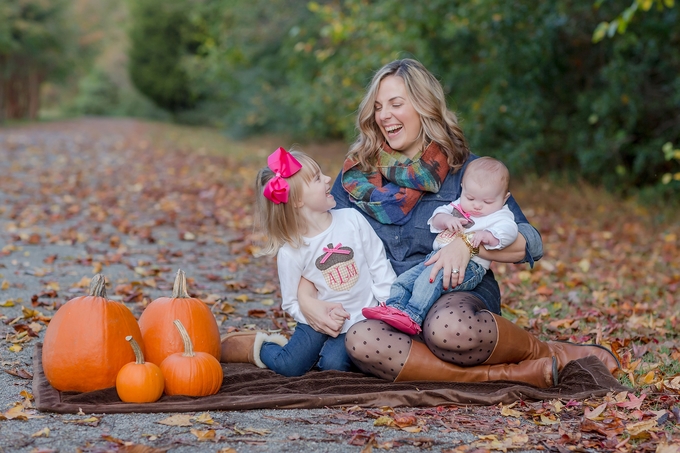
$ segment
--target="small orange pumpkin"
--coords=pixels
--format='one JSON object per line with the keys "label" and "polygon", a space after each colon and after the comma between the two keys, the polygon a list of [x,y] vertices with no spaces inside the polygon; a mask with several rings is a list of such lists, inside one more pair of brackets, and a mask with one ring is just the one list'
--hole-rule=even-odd
{"label": "small orange pumpkin", "polygon": [[161,297],[154,300],[146,307],[139,320],[139,324],[144,342],[146,360],[159,365],[169,355],[183,351],[183,345],[181,340],[169,326],[175,319],[179,319],[188,331],[195,351],[205,352],[213,356],[219,361],[221,353],[221,345],[219,329],[215,317],[207,305],[199,299],[190,297],[187,292],[185,272],[178,270],[174,284],[172,297]]}
{"label": "small orange pumpkin", "polygon": [[125,341],[125,336],[131,336],[144,348],[141,332],[135,318],[130,310],[122,303],[106,299],[105,278],[101,273],[92,278],[88,295],[72,299],[59,308],[48,325],[44,338],[42,356],[43,367],[46,378],[53,387],[61,391],[87,392],[115,386],[117,373],[126,364],[136,359],[134,353]]}
{"label": "small orange pumpkin", "polygon": [[116,390],[122,402],[139,403],[155,402],[163,395],[164,386],[164,379],[160,368],[156,365],[150,362],[145,362],[143,352],[132,336],[128,336],[124,339],[129,342],[135,355],[135,362],[131,362],[122,367],[117,376],[116,381]]}
{"label": "small orange pumpkin", "polygon": [[205,396],[216,394],[222,385],[223,373],[221,363],[213,356],[204,352],[194,352],[191,340],[185,328],[179,320],[175,320],[174,323],[178,330],[184,346],[184,353],[176,353],[169,356],[162,362],[160,367],[165,379],[165,394],[170,395]]}

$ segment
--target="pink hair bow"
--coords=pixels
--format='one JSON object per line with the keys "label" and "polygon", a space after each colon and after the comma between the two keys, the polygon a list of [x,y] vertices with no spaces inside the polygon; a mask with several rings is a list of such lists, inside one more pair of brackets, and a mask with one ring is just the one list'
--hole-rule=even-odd
{"label": "pink hair bow", "polygon": [[263,195],[275,204],[283,203],[287,202],[290,189],[289,183],[284,179],[290,177],[299,171],[302,167],[298,160],[283,148],[281,146],[267,158],[268,166],[276,175],[268,181],[263,190]]}

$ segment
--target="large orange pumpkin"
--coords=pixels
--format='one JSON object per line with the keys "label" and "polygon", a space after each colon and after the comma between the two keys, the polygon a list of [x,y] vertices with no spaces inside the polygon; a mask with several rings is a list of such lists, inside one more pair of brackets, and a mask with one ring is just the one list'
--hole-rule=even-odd
{"label": "large orange pumpkin", "polygon": [[219,362],[221,354],[221,346],[219,328],[212,312],[204,302],[197,298],[189,297],[186,287],[186,276],[182,270],[178,270],[174,284],[172,297],[161,297],[154,300],[146,307],[139,320],[139,324],[145,347],[144,352],[147,361],[160,365],[165,358],[171,354],[184,351],[182,340],[171,326],[174,320],[179,319],[188,332],[195,351],[204,352],[214,356]]}
{"label": "large orange pumpkin", "polygon": [[124,365],[136,359],[134,353],[125,340],[125,336],[132,336],[143,349],[143,340],[138,324],[131,311],[122,303],[106,299],[104,275],[98,274],[91,279],[89,295],[74,298],[58,309],[46,329],[42,354],[43,369],[48,382],[55,388],[61,391],[87,392],[115,386],[117,374]]}
{"label": "large orange pumpkin", "polygon": [[165,387],[164,392],[168,395],[204,396],[216,394],[221,387],[223,379],[223,372],[220,362],[212,355],[202,352],[194,352],[191,341],[183,325],[178,319],[174,321],[184,346],[184,352],[171,354],[159,365],[165,380]]}
{"label": "large orange pumpkin", "polygon": [[132,336],[125,337],[133,350],[136,358],[136,362],[131,362],[122,367],[117,376],[116,381],[116,389],[120,399],[124,402],[139,403],[155,402],[162,396],[164,388],[164,379],[160,368],[156,365],[150,362],[145,362],[143,352]]}

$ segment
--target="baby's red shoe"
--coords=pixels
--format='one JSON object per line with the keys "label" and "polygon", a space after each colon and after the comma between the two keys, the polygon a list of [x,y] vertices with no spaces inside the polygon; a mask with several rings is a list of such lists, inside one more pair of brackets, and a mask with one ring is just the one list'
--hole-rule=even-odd
{"label": "baby's red shoe", "polygon": [[414,321],[408,314],[400,310],[390,306],[386,306],[384,302],[380,302],[380,306],[363,308],[362,311],[363,316],[368,319],[375,319],[380,320],[405,333],[412,335],[418,334],[421,330],[420,325]]}

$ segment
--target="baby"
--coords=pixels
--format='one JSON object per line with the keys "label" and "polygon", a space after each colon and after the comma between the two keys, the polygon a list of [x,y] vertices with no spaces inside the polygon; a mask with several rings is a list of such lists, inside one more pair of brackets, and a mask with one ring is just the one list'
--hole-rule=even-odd
{"label": "baby", "polygon": [[[478,285],[492,262],[477,256],[480,244],[488,250],[502,249],[515,241],[518,231],[513,214],[505,204],[510,195],[509,188],[509,171],[503,163],[490,157],[481,157],[468,164],[462,179],[462,189],[460,198],[435,210],[428,222],[432,233],[438,233],[433,244],[433,250],[424,261],[399,276],[391,288],[389,298],[378,306],[363,309],[362,314],[369,319],[378,319],[410,335],[420,333],[422,323],[429,309],[442,294],[453,291],[470,291]],[[469,247],[472,255],[464,274],[464,282],[448,289],[443,288],[443,269],[439,271],[435,280],[430,280],[430,267],[423,264],[436,252],[457,238],[461,238]],[[452,269],[452,282],[458,280],[459,269]]]}

